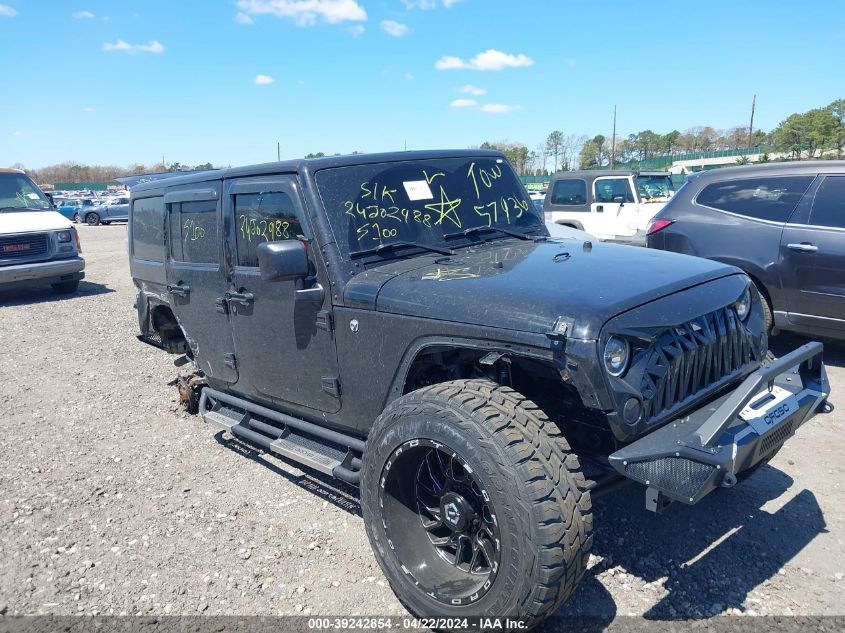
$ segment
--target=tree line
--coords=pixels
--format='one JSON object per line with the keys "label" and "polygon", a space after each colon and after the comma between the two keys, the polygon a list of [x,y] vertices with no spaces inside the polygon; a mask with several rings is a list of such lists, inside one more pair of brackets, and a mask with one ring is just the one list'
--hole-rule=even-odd
{"label": "tree line", "polygon": [[484,142],[479,147],[483,149],[494,149],[503,152],[521,175],[547,176],[559,170],[586,169],[641,162],[651,159],[690,153],[724,150],[738,150],[761,147],[768,151],[782,153],[794,160],[821,158],[841,158],[845,147],[845,99],[838,99],[827,106],[791,115],[771,131],[753,130],[749,133],[749,127],[740,125],[720,130],[710,126],[694,126],[683,132],[675,130],[663,134],[647,129],[624,137],[617,134],[616,138],[599,134],[592,137],[575,134],[566,135],[558,130],[552,132],[532,151],[523,143],[506,141]]}
{"label": "tree line", "polygon": [[[762,147],[767,151],[781,153],[786,159],[841,158],[845,147],[845,99],[838,99],[824,107],[790,115],[772,131],[752,130],[750,136],[748,127],[740,125],[720,130],[710,126],[694,126],[683,132],[677,130],[661,133],[648,129],[624,137],[618,135],[614,138],[600,134],[591,137],[578,133],[566,134],[559,130],[551,131],[543,142],[531,149],[523,143],[504,140],[484,142],[476,148],[497,150],[505,154],[520,175],[548,176],[556,171],[608,167],[612,164],[634,164],[651,159],[697,152],[744,149]],[[49,184],[60,182],[107,182],[118,177],[168,171],[216,168],[210,163],[187,165],[179,163],[145,165],[138,163],[128,167],[89,165],[69,161],[36,169],[26,169],[19,164],[13,166],[23,169],[38,183]],[[324,152],[307,153],[305,159],[327,156]]]}

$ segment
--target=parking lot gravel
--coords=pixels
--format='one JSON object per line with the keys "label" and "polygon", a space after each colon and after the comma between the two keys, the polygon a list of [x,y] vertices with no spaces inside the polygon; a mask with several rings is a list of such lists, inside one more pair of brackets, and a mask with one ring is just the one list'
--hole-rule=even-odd
{"label": "parking lot gravel", "polygon": [[[179,407],[176,389],[170,384],[180,373],[171,356],[138,341],[133,287],[124,245],[125,225],[78,227],[88,267],[78,295],[59,298],[48,289],[0,292],[0,614],[236,614],[398,615],[403,613],[373,558],[363,528],[356,490],[215,432]],[[673,505],[657,517],[645,510],[642,489],[630,485],[596,501],[594,550],[586,577],[560,615],[643,615],[653,618],[728,614],[763,615],[828,615],[845,613],[845,516],[843,415],[845,402],[845,345],[832,343],[825,347],[833,401],[843,406],[806,424],[767,467],[734,489],[717,491],[695,507]],[[778,337],[771,346],[780,354],[802,343],[799,337]]]}

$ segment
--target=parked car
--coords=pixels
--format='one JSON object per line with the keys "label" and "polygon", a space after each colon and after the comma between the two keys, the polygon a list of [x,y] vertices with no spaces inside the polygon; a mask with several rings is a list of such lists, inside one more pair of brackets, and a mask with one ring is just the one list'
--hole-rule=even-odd
{"label": "parked car", "polygon": [[824,408],[829,389],[818,343],[811,343],[764,367],[767,348],[760,297],[740,269],[703,259],[589,241],[551,238],[508,161],[499,152],[457,150],[345,156],[283,162],[166,178],[133,186],[128,238],[141,340],[193,362],[196,372],[179,383],[182,400],[211,426],[325,474],[359,486],[364,525],[378,563],[403,605],[416,616],[457,618],[435,628],[465,628],[460,619],[483,615],[508,616],[527,629],[553,614],[571,594],[586,571],[593,536],[592,496],[624,477],[645,485],[645,507],[657,511],[673,500],[692,505],[717,488],[729,488],[769,460],[800,426]]}
{"label": "parked car", "polygon": [[107,225],[114,221],[124,221],[128,220],[129,208],[129,194],[110,199],[98,206],[89,206],[79,211],[80,218],[87,224],[93,226],[100,224]]}
{"label": "parked car", "polygon": [[764,307],[767,326],[775,331],[784,330],[817,336],[845,339],[845,161],[818,161],[799,163],[780,163],[729,168],[692,174],[686,183],[651,223],[647,240],[648,247],[704,257],[737,266],[750,276],[765,300]]}
{"label": "parked car", "polygon": [[0,168],[0,290],[22,286],[51,285],[54,291],[61,294],[77,292],[80,280],[84,277],[84,265],[78,236],[70,221],[56,211],[50,200],[25,173],[19,170]]}
{"label": "parked car", "polygon": [[82,208],[93,203],[93,199],[86,199],[76,198],[74,199],[65,199],[57,202],[56,208],[59,213],[65,217],[75,222],[80,222],[80,212]]}
{"label": "parked car", "polygon": [[650,220],[674,194],[675,190],[669,173],[622,170],[588,170],[586,171],[558,172],[552,177],[544,202],[544,209],[547,221],[567,225],[593,233],[603,240],[644,246],[646,229]]}

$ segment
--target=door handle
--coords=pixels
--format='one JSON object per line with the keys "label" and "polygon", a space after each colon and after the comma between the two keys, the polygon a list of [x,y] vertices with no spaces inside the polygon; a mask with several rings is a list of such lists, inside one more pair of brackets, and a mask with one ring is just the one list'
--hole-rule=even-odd
{"label": "door handle", "polygon": [[599,213],[603,213],[604,210],[603,205],[599,205],[596,207],[596,211]]}
{"label": "door handle", "polygon": [[254,302],[254,295],[251,293],[235,293],[225,292],[225,299],[230,302],[239,304],[244,307],[248,306]]}
{"label": "door handle", "polygon": [[795,251],[809,253],[814,253],[818,251],[818,247],[810,243],[792,243],[787,245],[788,248]]}
{"label": "door handle", "polygon": [[168,285],[167,289],[169,293],[175,296],[179,296],[183,297],[187,296],[190,292],[190,286],[184,285]]}

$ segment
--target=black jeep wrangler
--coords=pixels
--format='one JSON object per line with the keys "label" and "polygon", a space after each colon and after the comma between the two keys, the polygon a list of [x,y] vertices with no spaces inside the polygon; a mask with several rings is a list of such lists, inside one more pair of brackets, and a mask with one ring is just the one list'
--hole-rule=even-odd
{"label": "black jeep wrangler", "polygon": [[520,618],[529,626],[543,620],[569,597],[585,571],[592,540],[591,497],[626,478],[644,485],[646,506],[657,511],[671,501],[693,504],[718,487],[729,487],[770,459],[803,423],[825,408],[829,389],[819,343],[809,343],[779,360],[769,360],[760,297],[746,275],[736,268],[694,257],[575,239],[552,239],[509,164],[500,153],[473,150],[361,155],[295,161],[178,176],[140,184],[132,189],[129,238],[141,339],[193,362],[197,373],[182,385],[183,396],[210,424],[293,461],[359,486],[365,525],[377,559],[397,596],[413,615],[463,618],[474,615]]}

